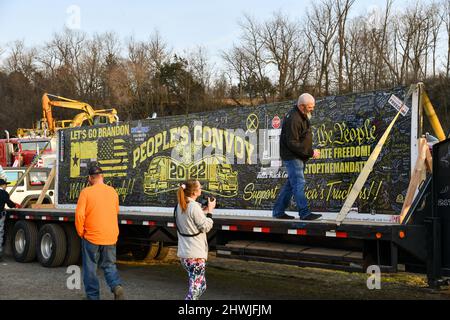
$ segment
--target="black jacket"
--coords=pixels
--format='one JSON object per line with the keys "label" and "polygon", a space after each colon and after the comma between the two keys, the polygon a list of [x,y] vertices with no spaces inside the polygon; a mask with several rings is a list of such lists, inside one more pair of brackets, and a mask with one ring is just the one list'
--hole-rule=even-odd
{"label": "black jacket", "polygon": [[313,156],[311,125],[306,115],[302,114],[296,105],[286,114],[283,120],[280,141],[280,155],[282,160],[287,160],[300,159],[305,162]]}
{"label": "black jacket", "polygon": [[7,204],[10,208],[14,208],[15,207],[15,203],[11,201],[8,192],[0,188],[0,212],[3,212],[5,208],[5,204]]}

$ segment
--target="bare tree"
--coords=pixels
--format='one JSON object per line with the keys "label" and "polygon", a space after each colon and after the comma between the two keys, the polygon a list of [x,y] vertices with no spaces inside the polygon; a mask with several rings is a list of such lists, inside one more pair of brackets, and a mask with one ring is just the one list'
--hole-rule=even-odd
{"label": "bare tree", "polygon": [[250,75],[255,79],[255,83],[261,93],[264,102],[268,103],[268,93],[264,84],[266,79],[268,78],[266,69],[268,62],[268,58],[265,49],[265,44],[262,27],[255,19],[248,15],[244,15],[244,20],[239,23],[240,26],[243,32],[241,39],[242,43],[242,48],[245,53],[245,57],[249,57],[245,60],[248,64],[247,69],[253,69],[254,64],[256,71]]}
{"label": "bare tree", "polygon": [[32,79],[37,67],[35,66],[36,61],[37,51],[35,48],[26,48],[23,41],[16,41],[10,45],[10,54],[6,61],[6,71],[11,73],[12,72],[21,72],[30,82]]}
{"label": "bare tree", "polygon": [[231,91],[231,98],[233,98],[237,104],[241,105],[240,104],[239,100],[243,98],[243,94],[242,83],[244,82],[245,74],[245,69],[244,65],[245,63],[245,59],[243,51],[239,47],[234,46],[229,52],[222,52],[222,58],[225,62],[226,70],[225,74],[227,75],[230,83],[233,83],[233,79],[237,78],[238,84],[238,98]]}
{"label": "bare tree", "polygon": [[450,72],[450,0],[444,0],[444,8],[443,19],[446,27],[447,37],[447,54],[446,67],[446,71],[445,73],[447,78],[449,78]]}
{"label": "bare tree", "polygon": [[255,81],[257,72],[257,66],[254,60],[244,48],[234,46],[229,52],[223,52],[222,56],[228,68],[228,75],[230,83],[232,83],[234,78],[237,78],[238,82],[237,86],[238,90],[238,95],[236,96],[232,89],[231,98],[240,106],[246,94],[247,94],[251,104],[253,105],[253,99],[256,98],[256,83]]}
{"label": "bare tree", "polygon": [[364,64],[363,62],[365,55],[363,48],[367,47],[367,42],[363,42],[367,39],[362,35],[365,33],[364,29],[366,26],[364,20],[361,16],[360,18],[354,19],[350,22],[350,25],[346,31],[346,49],[344,53],[345,55],[345,62],[346,72],[348,80],[348,88],[349,92],[357,91],[358,87],[359,77],[360,73],[358,72]]}
{"label": "bare tree", "polygon": [[265,46],[269,53],[269,63],[274,64],[278,72],[278,98],[284,100],[287,96],[286,91],[289,85],[294,80],[295,74],[292,74],[296,69],[298,61],[303,53],[302,51],[300,39],[301,34],[298,26],[295,22],[290,21],[288,17],[280,12],[274,14],[273,18],[265,23],[263,33]]}
{"label": "bare tree", "polygon": [[[393,0],[386,0],[384,11],[382,15],[376,17],[376,12],[374,14],[367,22],[371,25],[369,31],[371,44],[370,47],[373,47],[377,50],[374,58],[373,75],[373,88],[380,86],[386,85],[386,78],[388,78],[389,70],[395,74],[398,75],[395,64],[390,59],[393,53],[389,50],[394,44],[389,42],[393,40],[389,39],[392,34],[389,28],[392,26],[391,15]],[[388,70],[385,67],[387,64]]]}
{"label": "bare tree", "polygon": [[431,30],[432,37],[430,41],[431,42],[432,58],[432,63],[433,77],[436,77],[436,67],[437,57],[436,55],[439,37],[440,32],[443,21],[443,18],[440,10],[442,6],[437,3],[432,3],[430,7],[428,15],[430,16]]}
{"label": "bare tree", "polygon": [[158,30],[154,30],[149,39],[147,44],[149,57],[150,61],[150,70],[152,86],[151,104],[152,108],[152,112],[157,111],[160,115],[164,114],[164,105],[167,104],[168,100],[167,92],[161,83],[160,75],[160,71],[164,63],[169,60],[170,53],[165,42],[162,38]]}
{"label": "bare tree", "polygon": [[[408,8],[403,18],[410,29],[407,33],[411,38],[411,51],[406,53],[411,64],[412,72],[411,77],[408,81],[415,82],[425,77],[425,70],[427,51],[429,46],[430,18],[423,6],[418,4],[413,8]],[[412,29],[416,32],[411,33]]]}
{"label": "bare tree", "polygon": [[336,45],[336,32],[338,25],[338,20],[336,16],[332,0],[325,0],[319,5],[314,4],[311,11],[308,12],[307,17],[307,28],[305,33],[314,51],[314,56],[316,60],[316,66],[318,71],[316,83],[316,90],[318,95],[324,94],[328,95],[330,91],[330,86],[331,82],[330,75],[330,66]]}
{"label": "bare tree", "polygon": [[347,19],[349,11],[353,4],[354,4],[355,0],[337,0],[336,3],[336,14],[338,18],[338,42],[339,46],[338,69],[338,92],[343,92],[344,86],[343,72],[344,70],[344,59],[346,47],[346,39],[345,35]]}
{"label": "bare tree", "polygon": [[212,78],[213,68],[209,61],[208,57],[208,53],[204,47],[198,47],[193,51],[188,54],[189,69],[195,77],[205,89],[205,90],[209,90],[211,84]]}

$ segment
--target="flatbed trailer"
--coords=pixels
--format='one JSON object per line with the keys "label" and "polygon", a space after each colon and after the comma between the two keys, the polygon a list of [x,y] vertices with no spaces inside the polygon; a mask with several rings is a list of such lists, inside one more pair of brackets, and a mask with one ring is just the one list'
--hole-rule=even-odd
{"label": "flatbed trailer", "polygon": [[[380,214],[357,214],[338,224],[335,219],[337,212],[325,214],[323,219],[315,221],[287,220],[272,219],[270,210],[245,210],[230,207],[236,196],[231,197],[228,188],[220,200],[226,209],[216,209],[214,215],[214,226],[208,236],[211,249],[216,251],[218,256],[224,257],[365,272],[370,265],[377,265],[384,272],[395,272],[402,270],[426,273],[430,287],[438,287],[445,283],[445,277],[450,277],[450,221],[448,217],[450,202],[450,168],[446,167],[450,160],[450,139],[433,146],[433,174],[421,185],[407,214],[402,222],[382,218]],[[109,164],[118,162],[126,163],[111,169],[108,173],[112,182],[118,182],[119,196],[124,198],[119,215],[119,226],[118,255],[131,253],[133,259],[163,259],[167,253],[167,248],[177,244],[177,233],[173,215],[173,190],[161,191],[163,184],[172,189],[172,183],[181,177],[177,174],[188,171],[199,174],[203,161],[196,167],[185,168],[180,162],[168,161],[163,162],[174,168],[174,178],[166,181],[166,170],[154,170],[149,153],[159,139],[159,146],[163,149],[163,133],[148,137],[150,128],[140,122],[129,127],[121,125],[113,129],[100,127],[86,131],[74,129],[60,130],[58,140],[56,195],[56,208],[26,209],[8,209],[7,236],[15,259],[20,262],[30,262],[37,258],[44,267],[53,267],[78,263],[80,258],[80,240],[76,234],[74,226],[74,210],[76,202],[76,193],[87,183],[83,173],[92,157],[105,156]],[[421,121],[419,105],[419,95],[416,91],[412,98],[411,117],[403,122],[410,135],[402,140],[408,147],[408,159],[399,159],[411,171],[417,158],[418,140],[421,133],[418,127]],[[229,166],[220,173],[228,180],[227,185],[237,186],[235,166]],[[261,118],[270,111],[260,111],[254,110],[247,119],[248,131],[256,120],[252,116]],[[275,162],[272,158],[269,166],[261,169],[257,176],[263,175],[267,184],[275,182],[266,178]],[[167,123],[159,124],[172,134],[172,125],[180,125],[180,120],[169,119]],[[140,163],[149,168],[145,178],[133,178],[142,172]],[[386,101],[389,96],[384,93],[376,96],[374,101]],[[250,174],[247,163],[241,171],[246,179]],[[394,168],[391,175],[410,175]],[[98,140],[98,135],[115,135],[110,139]],[[146,201],[141,207],[132,207],[133,202]],[[226,118],[226,113],[207,116]],[[125,133],[133,139],[129,141],[121,136]],[[144,142],[133,150],[135,141]],[[127,194],[129,189],[141,191]],[[152,207],[147,203],[156,203],[159,207]],[[268,130],[268,137],[275,132]],[[131,170],[127,163],[134,163]],[[83,134],[91,139],[83,140]],[[128,175],[133,179],[127,182]]]}
{"label": "flatbed trailer", "polygon": [[[280,220],[269,217],[251,216],[232,216],[219,214],[214,214],[214,225],[208,236],[210,247],[216,250],[218,256],[232,258],[336,269],[341,270],[363,272],[371,265],[377,265],[385,272],[396,272],[400,270],[427,272],[427,261],[430,257],[429,241],[431,222],[411,223],[403,224],[382,222],[349,220],[337,225],[335,220],[304,221],[298,220]],[[168,208],[162,212],[146,213],[129,211],[119,213],[120,235],[118,253],[131,251],[136,259],[143,259],[152,253],[154,258],[163,259],[163,248],[176,245],[177,235],[172,210]],[[13,227],[18,221],[35,226],[37,230],[48,224],[67,225],[73,228],[74,222],[74,209],[69,209],[8,209],[10,240],[16,259],[30,254],[27,250],[34,251],[33,245],[28,247],[20,242],[27,242],[27,230],[21,233],[13,232]],[[426,209],[431,209],[429,201],[430,186],[421,192],[421,199],[416,199],[415,211],[424,205],[423,212],[417,210],[415,215],[426,215]],[[40,261],[45,266],[55,266],[51,256],[49,260]],[[30,241],[37,246],[39,239]],[[66,247],[71,239],[67,238]],[[76,244],[69,246],[76,249]],[[23,252],[16,253],[22,248]]]}

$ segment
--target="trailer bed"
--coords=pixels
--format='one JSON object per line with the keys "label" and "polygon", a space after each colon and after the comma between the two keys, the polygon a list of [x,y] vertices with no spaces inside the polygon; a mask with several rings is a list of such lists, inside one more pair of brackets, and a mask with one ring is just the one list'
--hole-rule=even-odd
{"label": "trailer bed", "polygon": [[[343,221],[339,227],[334,220],[326,219],[311,221],[302,221],[297,218],[292,220],[281,220],[271,217],[226,215],[214,214],[214,230],[234,232],[247,232],[281,234],[297,236],[320,236],[340,238],[374,239],[381,236],[385,241],[393,236],[393,230],[406,226],[396,223],[356,220]],[[119,224],[124,225],[131,225],[153,227],[162,227],[170,229],[175,229],[175,225],[173,219],[173,213],[165,212],[153,212],[155,213],[126,211],[119,213]],[[28,220],[64,222],[69,221],[74,221],[74,209],[35,209],[25,208],[23,209],[12,209],[8,210],[10,219],[19,219]]]}

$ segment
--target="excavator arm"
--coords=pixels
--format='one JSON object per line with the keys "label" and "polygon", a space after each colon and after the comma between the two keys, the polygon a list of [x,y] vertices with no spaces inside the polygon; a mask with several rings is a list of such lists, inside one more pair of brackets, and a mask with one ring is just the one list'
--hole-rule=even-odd
{"label": "excavator arm", "polygon": [[[102,116],[107,118],[109,123],[114,123],[118,122],[117,111],[114,109],[110,109],[94,110],[89,104],[59,96],[49,94],[45,93],[42,98],[42,103],[43,117],[46,121],[48,125],[48,128],[51,133],[54,133],[56,129],[55,122],[52,112],[52,107],[57,107],[78,110],[82,111],[81,113],[77,114],[71,122],[71,127],[81,126],[86,119],[90,125],[94,124],[96,117],[100,117]],[[50,98],[55,99],[50,101]]]}

